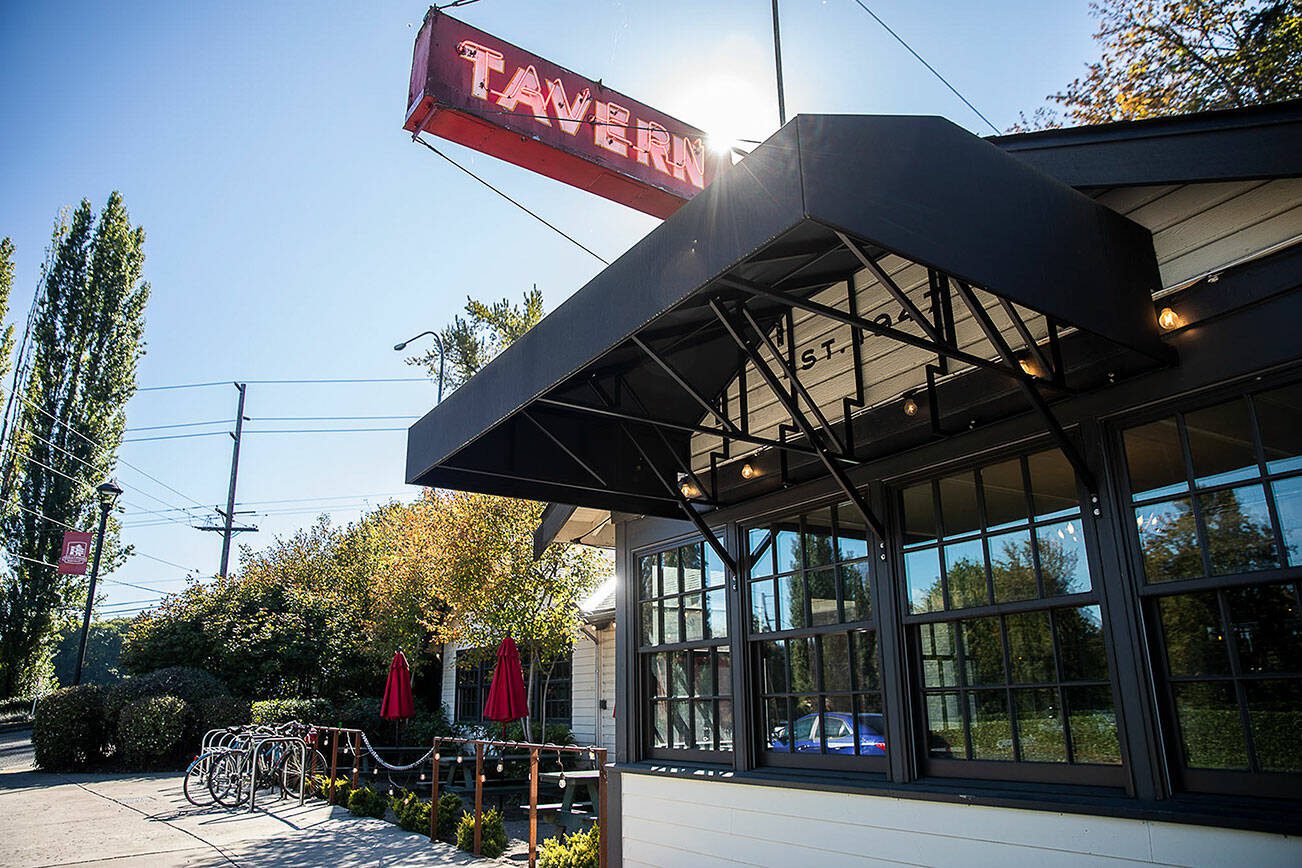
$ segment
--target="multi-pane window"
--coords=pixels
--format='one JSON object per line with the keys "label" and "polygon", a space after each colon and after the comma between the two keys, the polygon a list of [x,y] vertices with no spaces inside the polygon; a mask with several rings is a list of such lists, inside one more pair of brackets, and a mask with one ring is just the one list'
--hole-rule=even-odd
{"label": "multi-pane window", "polygon": [[768,761],[777,764],[818,764],[812,756],[876,758],[866,764],[884,766],[886,736],[869,579],[868,541],[863,519],[851,504],[845,503],[783,518],[746,530],[748,554],[749,644],[756,662],[763,719],[762,743]]}
{"label": "multi-pane window", "polygon": [[1122,437],[1134,512],[1134,525],[1149,619],[1161,651],[1166,706],[1185,788],[1261,793],[1286,785],[1276,773],[1302,773],[1302,753],[1296,737],[1302,726],[1302,608],[1298,580],[1302,575],[1302,385],[1295,384],[1172,415],[1124,430]]}
{"label": "multi-pane window", "polygon": [[[482,722],[484,708],[489,693],[496,661],[494,648],[457,650],[455,664],[455,719],[460,722]],[[546,723],[570,725],[572,718],[572,660],[567,656],[535,668],[532,696],[531,717],[535,722],[542,722],[545,713]],[[527,664],[523,673],[528,677]]]}
{"label": "multi-pane window", "polygon": [[646,736],[651,751],[732,751],[733,717],[725,568],[711,546],[698,541],[638,557],[639,668],[649,727]]}
{"label": "multi-pane window", "polygon": [[[1101,615],[1090,570],[1076,476],[1061,452],[1053,450],[1003,460],[914,485],[901,491],[903,577],[909,612],[906,616],[915,675],[922,688],[921,709],[928,726],[926,752],[933,772],[971,774],[945,760],[1119,766],[1121,759]],[[1026,770],[1008,773],[1024,778]]]}

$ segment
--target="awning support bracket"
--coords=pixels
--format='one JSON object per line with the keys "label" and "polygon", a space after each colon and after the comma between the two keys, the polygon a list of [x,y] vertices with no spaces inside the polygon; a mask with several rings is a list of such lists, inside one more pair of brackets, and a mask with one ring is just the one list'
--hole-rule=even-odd
{"label": "awning support bracket", "polygon": [[[845,495],[854,503],[864,520],[876,535],[884,557],[886,534],[884,523],[879,519],[850,480],[834,455],[823,446],[817,431],[805,416],[797,404],[783,387],[781,381],[753,346],[744,337],[739,327],[728,314],[717,299],[711,299],[708,306],[765,382],[809,443],[815,447],[821,462]],[[767,336],[744,305],[739,305],[741,313],[761,340],[771,344]],[[788,378],[795,382],[795,376],[779,353],[774,353],[771,345],[769,350]]]}
{"label": "awning support bracket", "polygon": [[[708,489],[702,479],[692,470],[690,463],[682,460],[669,442],[662,429],[657,426],[651,426],[654,433],[667,453],[673,456],[680,472],[689,477],[698,490],[703,492]],[[625,378],[621,377],[619,381],[620,389],[628,395],[640,412],[645,415],[649,412],[646,405],[640,398]],[[717,501],[717,488],[713,483],[710,487],[711,498]]]}
{"label": "awning support bracket", "polygon": [[602,486],[608,485],[607,481],[594,469],[571,449],[533,415],[527,409],[520,414],[529,421],[555,445],[560,449]]}
{"label": "awning support bracket", "polygon": [[726,430],[736,431],[736,425],[725,416],[692,386],[678,371],[641,339],[635,335],[630,340],[636,345],[703,409],[721,423]]}
{"label": "awning support bracket", "polygon": [[[1016,380],[1034,410],[1043,420],[1048,431],[1076,473],[1077,477],[1090,494],[1095,515],[1099,515],[1097,482],[1093,473],[1041,394],[1033,378],[1019,375]],[[1018,364],[1015,355],[990,318],[988,313],[975,297],[970,286],[962,281],[955,281],[958,293],[990,342],[996,349],[1007,365],[1014,366]]]}
{"label": "awning support bracket", "polygon": [[[692,504],[682,493],[677,485],[667,478],[640,441],[632,432],[625,423],[619,421],[618,426],[627,439],[631,442],[648,467],[670,494],[672,498],[701,534],[706,542],[725,565],[735,583],[739,574],[736,562],[701,517]],[[609,409],[614,409],[613,402],[595,381],[588,381],[601,402]]]}

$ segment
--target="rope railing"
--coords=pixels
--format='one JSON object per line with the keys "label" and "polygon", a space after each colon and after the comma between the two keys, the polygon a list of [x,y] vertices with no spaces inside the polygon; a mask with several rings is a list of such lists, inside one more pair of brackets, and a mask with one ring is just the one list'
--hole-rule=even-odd
{"label": "rope railing", "polygon": [[394,765],[387,762],[381,757],[370,743],[364,731],[359,733],[362,744],[374,762],[381,767],[391,772],[404,772],[411,771],[424,764],[434,753],[433,747],[417,760],[407,765]]}

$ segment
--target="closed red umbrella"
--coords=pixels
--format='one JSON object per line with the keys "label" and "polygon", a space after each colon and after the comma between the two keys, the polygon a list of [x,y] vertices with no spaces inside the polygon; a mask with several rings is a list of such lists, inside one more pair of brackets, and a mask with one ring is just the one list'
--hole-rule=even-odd
{"label": "closed red umbrella", "polygon": [[506,723],[527,717],[528,710],[521,663],[516,645],[511,637],[507,636],[499,646],[496,665],[483,713],[484,719]]}
{"label": "closed red umbrella", "polygon": [[388,720],[400,720],[412,717],[414,713],[410,671],[403,651],[396,651],[392,660],[389,671],[381,706],[381,718]]}

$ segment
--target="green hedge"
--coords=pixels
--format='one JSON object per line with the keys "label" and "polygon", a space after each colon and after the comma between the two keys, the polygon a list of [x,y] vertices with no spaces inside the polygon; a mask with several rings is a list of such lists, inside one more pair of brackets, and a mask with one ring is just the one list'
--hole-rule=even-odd
{"label": "green hedge", "polygon": [[388,808],[388,798],[384,795],[369,787],[361,787],[351,791],[347,803],[348,810],[355,816],[363,816],[384,819]]}
{"label": "green hedge", "polygon": [[122,762],[131,769],[176,768],[183,760],[189,746],[183,741],[187,723],[193,717],[186,702],[175,696],[165,695],[145,697],[127,705],[120,711],[117,730],[117,746]]}
{"label": "green hedge", "polygon": [[108,732],[105,726],[104,689],[97,685],[81,685],[55,690],[37,703],[32,736],[36,763],[46,770],[57,771],[84,768],[103,760]]}
{"label": "green hedge", "polygon": [[[496,859],[504,853],[507,845],[507,839],[502,816],[497,809],[490,809],[482,813],[481,824],[481,855],[490,859]],[[459,849],[473,853],[475,823],[473,814],[466,812],[461,817],[456,828],[456,845]]]}
{"label": "green hedge", "polygon": [[281,724],[293,721],[297,721],[310,724],[319,723],[332,717],[333,709],[328,701],[320,699],[269,699],[252,703],[251,710],[252,723],[263,725]]}
{"label": "green hedge", "polygon": [[191,707],[196,719],[196,727],[202,734],[209,730],[248,724],[252,721],[250,703],[246,700],[235,697],[218,695],[204,698]]}
{"label": "green hedge", "polygon": [[544,841],[539,851],[538,868],[597,868],[599,861],[599,830],[595,825],[587,830],[574,833],[562,838],[554,838]]}
{"label": "green hedge", "polygon": [[439,799],[439,815],[437,836],[440,840],[455,843],[456,836],[459,820],[464,811],[464,801],[454,792],[444,792]]}
{"label": "green hedge", "polygon": [[191,711],[187,718],[183,738],[192,749],[197,749],[205,728],[199,716],[204,704],[215,697],[227,697],[230,693],[221,681],[204,670],[177,666],[157,670],[123,680],[109,688],[105,701],[106,726],[109,732],[117,732],[120,713],[128,705],[140,699],[159,696],[173,696],[182,700]]}
{"label": "green hedge", "polygon": [[390,800],[390,806],[396,818],[400,827],[407,831],[428,834],[430,827],[430,802],[419,798],[414,792],[409,792],[404,796],[400,798],[395,797]]}

